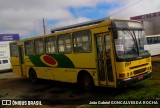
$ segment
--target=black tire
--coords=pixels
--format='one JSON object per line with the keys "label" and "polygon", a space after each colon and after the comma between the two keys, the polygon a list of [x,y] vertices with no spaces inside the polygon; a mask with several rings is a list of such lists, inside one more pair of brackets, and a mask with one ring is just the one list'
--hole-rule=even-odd
{"label": "black tire", "polygon": [[93,80],[91,76],[87,74],[82,74],[84,75],[81,75],[78,82],[79,84],[78,85],[82,91],[89,91],[93,90],[94,86],[94,84]]}
{"label": "black tire", "polygon": [[37,75],[35,71],[33,70],[32,69],[29,73],[29,78],[32,83],[37,83],[37,79],[38,81],[37,76]]}

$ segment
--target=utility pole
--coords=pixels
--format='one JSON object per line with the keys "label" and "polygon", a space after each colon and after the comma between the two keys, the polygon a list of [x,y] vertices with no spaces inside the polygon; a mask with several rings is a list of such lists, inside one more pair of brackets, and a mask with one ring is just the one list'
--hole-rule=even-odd
{"label": "utility pole", "polygon": [[43,25],[44,35],[46,35],[45,23],[44,18],[43,19]]}

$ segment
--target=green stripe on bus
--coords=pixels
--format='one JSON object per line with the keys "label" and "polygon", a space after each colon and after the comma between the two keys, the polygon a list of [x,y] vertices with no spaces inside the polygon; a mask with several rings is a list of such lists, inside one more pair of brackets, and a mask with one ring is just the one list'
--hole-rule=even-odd
{"label": "green stripe on bus", "polygon": [[[52,54],[47,56],[50,56],[56,60],[58,62],[58,66],[56,67],[65,68],[75,68],[75,67],[73,63],[66,55],[62,54]],[[42,61],[40,57],[43,55],[30,55],[29,58],[32,63],[36,66],[41,67],[51,67],[43,62],[45,61]]]}

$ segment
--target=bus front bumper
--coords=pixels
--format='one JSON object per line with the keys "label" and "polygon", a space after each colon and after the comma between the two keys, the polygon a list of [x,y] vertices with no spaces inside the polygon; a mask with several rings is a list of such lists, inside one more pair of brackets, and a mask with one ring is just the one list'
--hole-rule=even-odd
{"label": "bus front bumper", "polygon": [[125,87],[130,86],[136,83],[146,79],[149,78],[151,78],[152,74],[152,72],[147,72],[149,73],[146,73],[139,75],[135,77],[124,79],[118,79],[117,82],[117,87]]}

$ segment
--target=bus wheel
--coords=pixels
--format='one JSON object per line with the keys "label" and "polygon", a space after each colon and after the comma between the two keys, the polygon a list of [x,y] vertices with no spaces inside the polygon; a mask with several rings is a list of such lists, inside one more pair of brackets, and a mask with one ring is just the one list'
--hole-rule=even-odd
{"label": "bus wheel", "polygon": [[37,76],[35,71],[33,70],[29,72],[29,78],[32,83],[36,83],[37,81]]}
{"label": "bus wheel", "polygon": [[92,77],[87,74],[84,74],[80,77],[79,82],[79,86],[81,90],[82,88],[82,91],[91,91],[93,89],[94,85],[93,79],[91,78]]}

